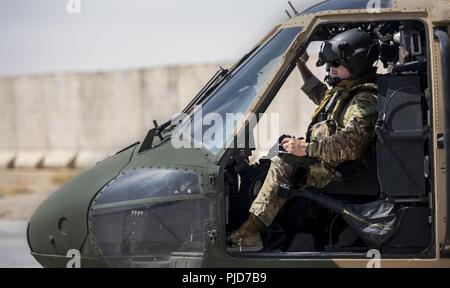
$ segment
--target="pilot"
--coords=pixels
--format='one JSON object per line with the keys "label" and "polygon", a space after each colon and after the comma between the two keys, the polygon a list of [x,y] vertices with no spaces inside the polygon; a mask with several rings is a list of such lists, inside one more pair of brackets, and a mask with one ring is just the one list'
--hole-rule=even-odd
{"label": "pilot", "polygon": [[[307,188],[324,188],[343,179],[343,166],[347,172],[365,168],[371,150],[375,142],[375,124],[378,113],[376,78],[376,68],[373,63],[378,59],[379,53],[377,42],[373,40],[369,33],[356,29],[351,29],[338,35],[322,44],[319,54],[318,67],[325,65],[328,73],[325,79],[329,87],[316,78],[307,67],[305,63],[309,58],[306,52],[299,60],[297,64],[304,82],[302,89],[314,103],[318,106],[314,113],[305,139],[285,138],[280,144],[290,156],[294,155],[298,159],[305,159],[306,166],[302,179],[295,179],[300,181],[301,186]],[[263,249],[263,244],[260,233],[266,230],[271,224],[287,199],[276,194],[279,184],[290,186],[297,167],[283,157],[277,156],[271,159],[271,165],[263,185],[256,198],[251,205],[249,218],[230,237],[232,248],[239,248],[239,251],[259,251]]]}

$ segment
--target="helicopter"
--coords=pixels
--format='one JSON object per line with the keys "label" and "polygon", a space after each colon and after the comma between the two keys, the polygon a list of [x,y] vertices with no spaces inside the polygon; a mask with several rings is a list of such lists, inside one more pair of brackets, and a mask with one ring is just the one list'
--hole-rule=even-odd
{"label": "helicopter", "polygon": [[[31,254],[43,267],[65,267],[73,258],[69,251],[78,251],[82,267],[367,267],[374,252],[378,253],[381,267],[450,267],[450,174],[445,171],[450,164],[450,50],[449,45],[450,23],[450,2],[446,0],[380,0],[376,12],[367,8],[370,1],[327,0],[300,12],[294,8],[287,21],[275,27],[248,53],[229,69],[221,68],[181,112],[185,117],[178,116],[160,125],[156,121],[143,141],[135,143],[100,162],[63,185],[39,206],[29,221],[27,236]],[[250,114],[260,114],[266,111],[311,43],[327,41],[338,34],[355,28],[369,32],[379,45],[380,53],[378,64],[386,69],[378,77],[379,121],[377,125],[376,157],[366,173],[347,180],[346,185],[318,193],[300,189],[285,189],[291,203],[263,236],[264,250],[256,252],[231,251],[226,236],[241,225],[268,169],[268,160],[262,158],[253,163],[249,160],[254,150],[249,144],[253,137],[247,120]],[[209,145],[205,143],[192,147],[174,147],[173,140],[198,115],[198,106],[205,113],[241,113],[245,116],[223,130],[225,145]],[[379,238],[370,229],[381,225],[390,231]],[[296,212],[306,204],[309,214]]]}

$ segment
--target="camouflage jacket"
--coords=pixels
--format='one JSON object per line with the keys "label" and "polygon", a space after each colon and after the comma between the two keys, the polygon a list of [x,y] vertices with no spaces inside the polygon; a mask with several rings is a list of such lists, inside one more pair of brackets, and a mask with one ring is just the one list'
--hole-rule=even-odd
{"label": "camouflage jacket", "polygon": [[357,165],[362,164],[367,160],[368,152],[374,142],[376,136],[374,128],[378,113],[376,85],[369,82],[377,76],[374,72],[355,80],[344,80],[337,86],[329,90],[326,85],[321,82],[314,76],[307,80],[302,89],[318,107],[313,116],[312,122],[308,128],[307,139],[309,143],[307,150],[307,156],[320,159],[320,163],[313,165],[310,169],[306,185],[320,188],[324,187],[333,181],[342,178],[338,168],[341,164],[351,162]]}

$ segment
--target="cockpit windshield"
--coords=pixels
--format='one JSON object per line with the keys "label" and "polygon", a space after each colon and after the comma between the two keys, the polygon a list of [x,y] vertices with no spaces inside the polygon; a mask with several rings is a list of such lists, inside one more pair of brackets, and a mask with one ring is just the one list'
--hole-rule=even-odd
{"label": "cockpit windshield", "polygon": [[[189,125],[181,125],[191,129],[194,142],[202,144],[200,145],[215,154],[229,142],[231,134],[235,128],[235,124],[231,125],[225,125],[227,122],[227,117],[234,117],[247,111],[250,105],[261,91],[273,73],[275,69],[280,63],[285,52],[301,30],[301,27],[294,27],[281,30],[263,45],[244,63],[237,69],[213,92],[211,96],[202,103],[201,107],[195,110],[193,117],[190,117]],[[208,130],[213,126],[218,124],[216,120],[220,118],[223,129],[215,130],[220,132],[215,134],[212,138],[204,137]],[[202,119],[202,124],[192,123],[197,119]]]}
{"label": "cockpit windshield", "polygon": [[295,37],[300,31],[300,27],[295,27],[282,30],[279,32],[260,49],[242,68],[235,72],[231,79],[222,86],[216,92],[203,106],[203,113],[210,113],[215,112],[224,115],[227,113],[244,113],[268,79],[277,65],[278,65],[284,53],[290,45]]}

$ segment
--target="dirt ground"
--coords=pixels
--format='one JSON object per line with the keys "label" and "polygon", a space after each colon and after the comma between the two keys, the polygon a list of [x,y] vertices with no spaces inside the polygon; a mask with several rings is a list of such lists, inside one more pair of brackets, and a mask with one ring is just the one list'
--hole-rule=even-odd
{"label": "dirt ground", "polygon": [[36,208],[52,193],[65,182],[81,172],[81,170],[57,169],[0,169],[0,268],[7,267],[40,267],[37,261],[31,256],[26,238],[26,229],[29,219]]}
{"label": "dirt ground", "polygon": [[34,211],[39,205],[45,199],[66,181],[79,174],[82,170],[64,169],[0,169],[0,219],[21,220],[28,220]]}

